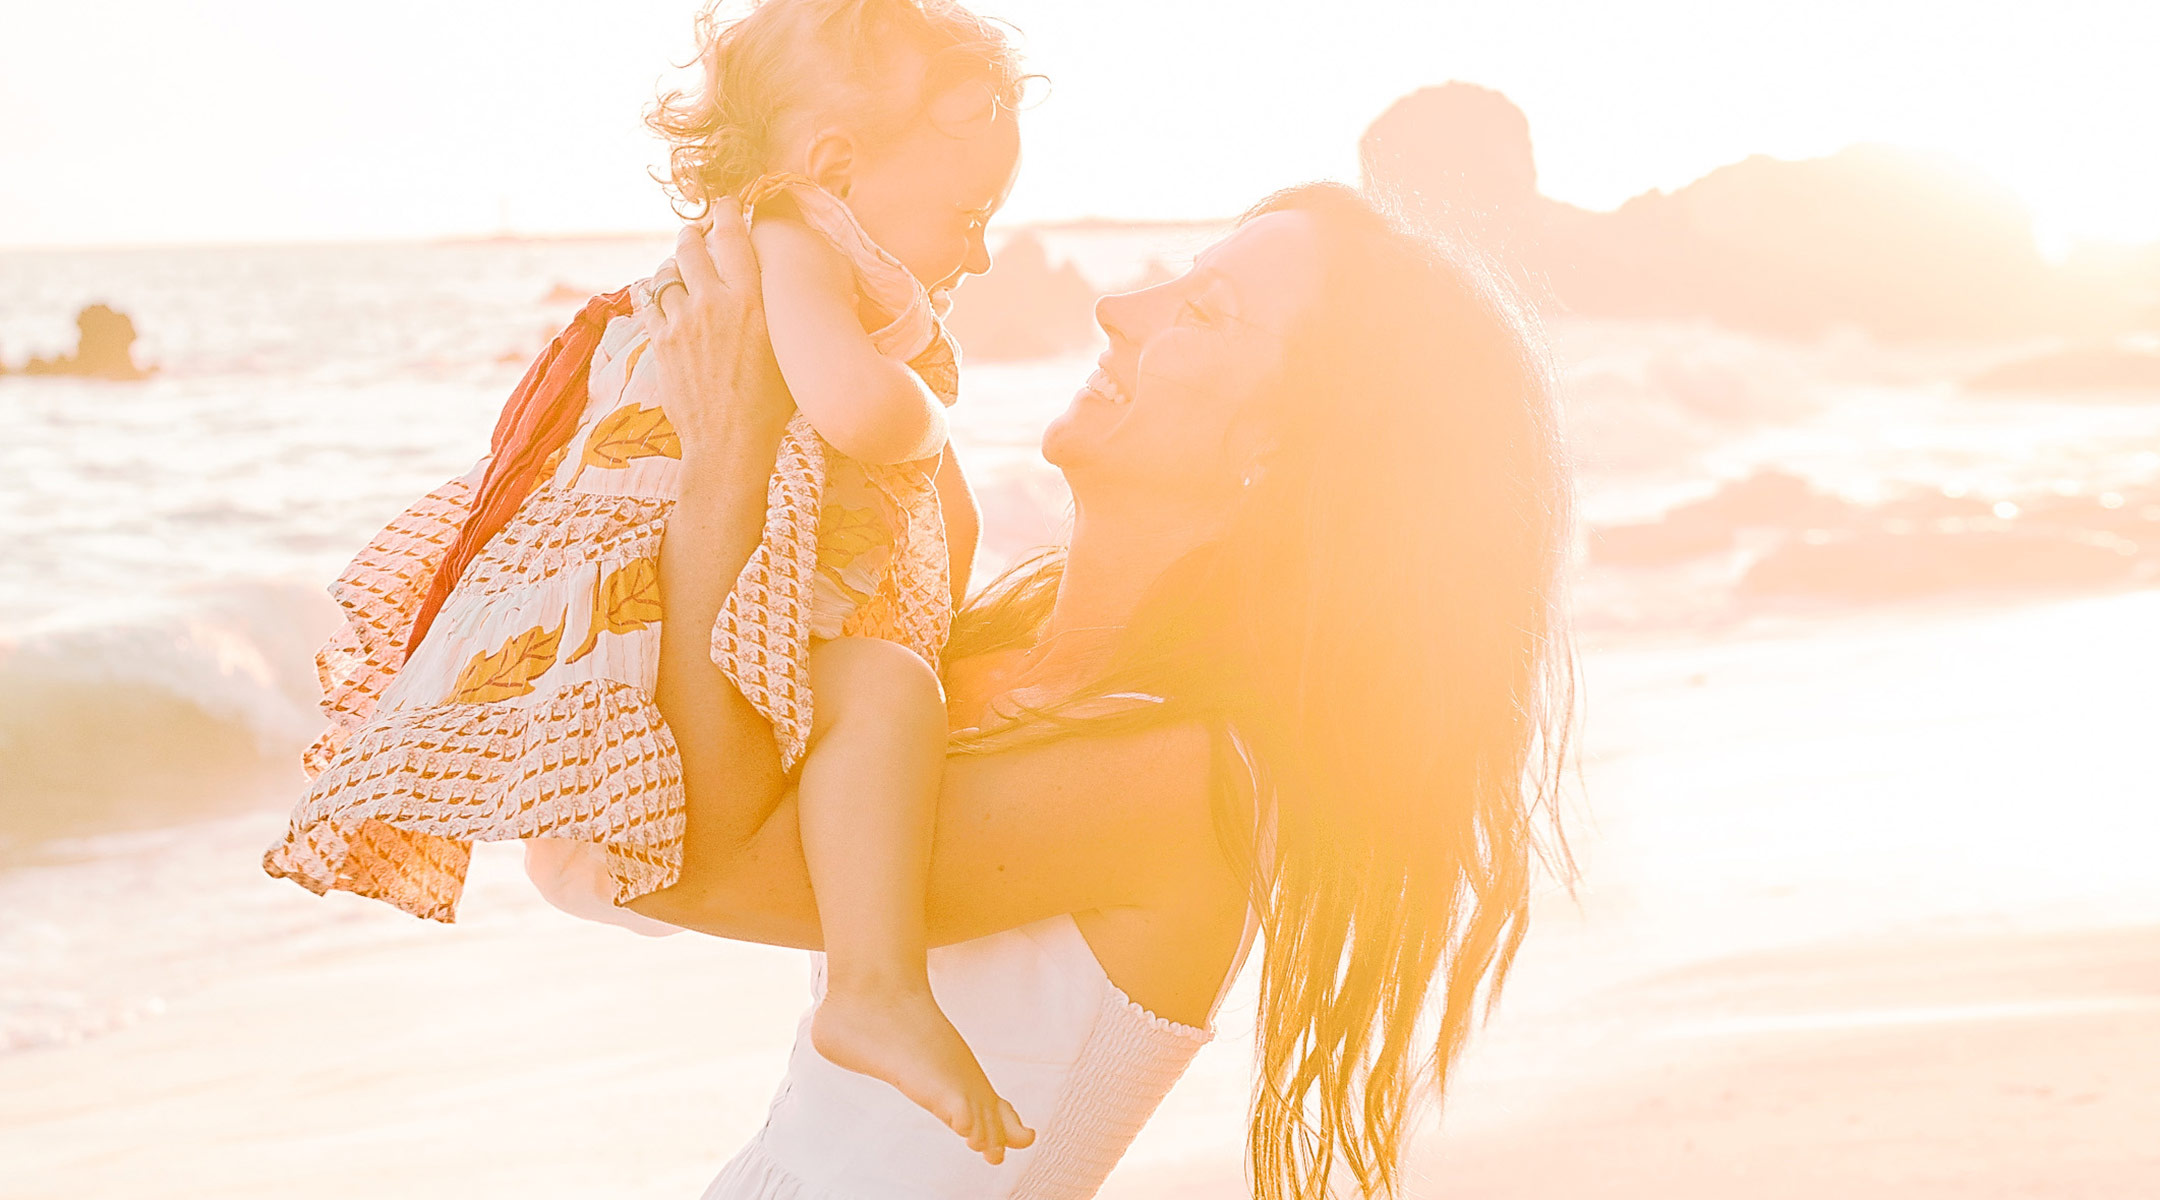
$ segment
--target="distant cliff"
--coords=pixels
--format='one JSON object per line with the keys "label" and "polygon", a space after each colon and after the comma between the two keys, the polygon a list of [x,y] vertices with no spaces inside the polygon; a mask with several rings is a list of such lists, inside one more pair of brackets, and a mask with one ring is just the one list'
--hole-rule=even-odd
{"label": "distant cliff", "polygon": [[1052,266],[1041,240],[1023,230],[1010,237],[997,251],[991,272],[968,280],[957,289],[948,324],[967,358],[978,361],[1016,360],[1044,357],[1085,349],[1097,339],[1092,309],[1099,292],[1069,261]]}
{"label": "distant cliff", "polygon": [[1518,107],[1496,91],[1452,82],[1405,96],[1372,124],[1359,144],[1366,184],[1441,231],[1490,251],[1534,294],[1585,315],[1706,319],[1758,332],[1805,336],[1848,325],[1887,339],[1978,338],[2047,334],[2102,336],[2160,325],[2160,247],[2103,269],[2052,267],[2038,254],[2030,215],[2014,195],[1956,162],[1882,147],[1858,145],[1825,158],[1791,162],[1757,156],[1716,170],[1675,192],[1645,192],[1610,213],[1589,212],[1538,194],[1529,123]]}

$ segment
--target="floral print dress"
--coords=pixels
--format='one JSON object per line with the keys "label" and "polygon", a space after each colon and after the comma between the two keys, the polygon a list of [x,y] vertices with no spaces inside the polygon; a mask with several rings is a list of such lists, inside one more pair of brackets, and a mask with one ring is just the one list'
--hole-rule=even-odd
{"label": "floral print dress", "polygon": [[[346,622],[317,656],[328,728],[303,757],[311,784],[263,866],[318,893],[336,888],[378,898],[421,917],[452,921],[473,842],[555,838],[599,848],[618,904],[675,882],[680,870],[685,803],[675,742],[653,702],[662,618],[657,570],[662,536],[680,484],[681,450],[640,321],[620,316],[607,323],[589,367],[587,402],[574,434],[543,467],[539,483],[465,570],[417,646],[405,644],[429,583],[467,516],[487,463],[431,492],[397,517],[363,549],[331,587]],[[883,637],[937,662],[951,623],[950,567],[932,461],[892,466],[863,465],[836,453],[799,412],[786,428],[770,484],[764,533],[711,630],[712,658],[772,724],[783,766],[792,769],[806,748],[814,710],[806,660],[815,638]],[[908,363],[949,406],[957,397],[957,353],[920,284],[866,236],[841,201],[804,179],[764,179],[744,196],[746,208],[786,191],[804,219],[852,262],[865,300],[890,319],[870,335],[879,352]]]}

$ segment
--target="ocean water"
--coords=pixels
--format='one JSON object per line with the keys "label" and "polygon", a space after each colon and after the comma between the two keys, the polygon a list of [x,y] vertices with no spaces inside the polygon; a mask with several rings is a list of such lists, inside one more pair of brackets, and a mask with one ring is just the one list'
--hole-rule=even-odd
{"label": "ocean water", "polygon": [[[0,376],[0,383],[0,823],[0,1050],[70,1043],[148,1018],[201,967],[252,947],[326,936],[306,898],[232,882],[213,921],[183,917],[195,867],[239,853],[298,783],[297,751],[316,731],[311,653],[335,620],[321,589],[365,538],[413,497],[471,465],[524,365],[589,294],[646,274],[669,250],[665,238],[582,241],[41,252],[0,254],[0,362],[69,349],[75,309],[102,300],[132,315],[152,378],[135,383]],[[1721,635],[1863,612],[2141,589],[2160,576],[2160,395],[1979,397],[1959,381],[2038,346],[1883,347],[1854,335],[1795,345],[1695,325],[1550,318],[1587,523],[1576,590],[1579,621],[1592,641]],[[986,510],[985,568],[1059,536],[1067,500],[1035,441],[1087,372],[1092,351],[1057,359],[969,367],[953,431]],[[1106,287],[1192,252],[1192,231],[1054,234],[1048,245]]]}

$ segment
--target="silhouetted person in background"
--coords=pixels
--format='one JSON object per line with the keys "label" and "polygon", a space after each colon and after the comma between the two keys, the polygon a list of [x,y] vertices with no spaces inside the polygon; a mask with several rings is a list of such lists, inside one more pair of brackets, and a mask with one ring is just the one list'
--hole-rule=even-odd
{"label": "silhouetted person in background", "polygon": [[77,315],[78,345],[74,354],[50,359],[32,358],[23,370],[27,374],[77,375],[120,380],[142,379],[148,372],[136,365],[132,358],[132,346],[138,336],[131,318],[101,303],[87,306]]}

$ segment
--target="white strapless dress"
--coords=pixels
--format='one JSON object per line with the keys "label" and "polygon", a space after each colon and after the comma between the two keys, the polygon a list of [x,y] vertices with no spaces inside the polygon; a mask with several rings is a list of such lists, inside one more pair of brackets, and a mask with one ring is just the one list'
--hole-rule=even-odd
{"label": "white strapless dress", "polygon": [[[1145,1010],[1110,981],[1072,916],[1063,915],[929,952],[929,974],[936,1000],[976,1055],[993,1085],[1038,1135],[1033,1144],[992,1167],[933,1116],[881,1081],[834,1066],[813,1048],[808,1024],[824,989],[824,955],[813,954],[812,997],[766,1123],[705,1191],[702,1200],[1085,1200],[1093,1195],[1213,1031],[1168,1021]],[[575,915],[657,936],[682,930],[612,905],[613,884],[594,846],[540,839],[526,843],[526,871],[547,901]],[[1209,1011],[1210,1023],[1248,954],[1258,924],[1249,914],[1242,943]]]}
{"label": "white strapless dress", "polygon": [[[992,1167],[936,1119],[883,1082],[836,1067],[812,1047],[806,1013],[785,1075],[764,1127],[707,1188],[703,1200],[1080,1200],[1092,1197],[1211,1032],[1155,1017],[1110,982],[1072,917],[1061,916],[930,952],[933,993],[997,1087],[1038,1135],[1034,1144]],[[824,987],[823,956],[818,954],[813,975],[813,1008]],[[1234,978],[1250,944],[1248,936],[1229,975]]]}

